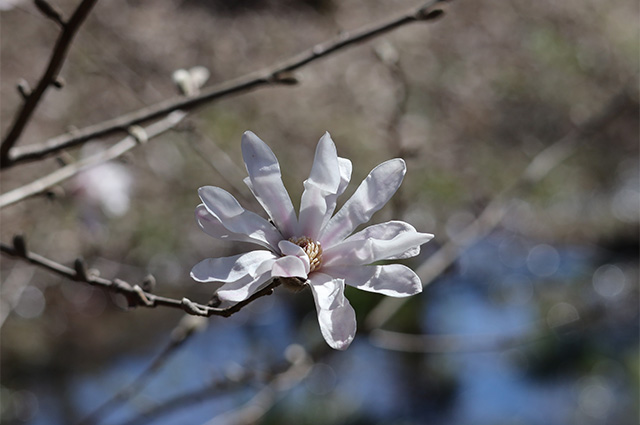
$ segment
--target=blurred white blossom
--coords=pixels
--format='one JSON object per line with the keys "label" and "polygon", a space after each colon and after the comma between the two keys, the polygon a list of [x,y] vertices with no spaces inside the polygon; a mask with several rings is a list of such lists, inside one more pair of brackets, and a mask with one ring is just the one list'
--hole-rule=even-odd
{"label": "blurred white blossom", "polygon": [[[133,179],[129,171],[124,165],[114,162],[107,162],[95,166],[82,171],[75,177],[73,185],[74,195],[91,206],[97,206],[106,214],[112,217],[119,217],[125,214],[129,209]],[[85,157],[98,152],[98,148],[94,147],[83,149],[82,156]]]}

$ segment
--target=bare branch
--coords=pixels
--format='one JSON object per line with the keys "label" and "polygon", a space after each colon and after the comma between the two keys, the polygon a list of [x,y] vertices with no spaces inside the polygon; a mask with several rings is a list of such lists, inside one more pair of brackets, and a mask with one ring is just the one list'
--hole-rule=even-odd
{"label": "bare branch", "polygon": [[[158,306],[168,307],[182,310],[189,314],[206,317],[215,316],[229,317],[260,297],[272,294],[274,289],[282,283],[279,279],[274,279],[270,284],[247,299],[227,308],[219,308],[196,303],[184,298],[180,300],[159,296],[145,291],[138,285],[133,285],[123,280],[115,278],[111,280],[86,272],[79,272],[82,267],[82,261],[75,261],[76,268],[71,268],[35,253],[31,252],[26,249],[22,250],[19,245],[10,246],[0,241],[0,252],[10,256],[18,258],[72,280],[85,283],[112,292],[124,295],[127,300],[129,307],[143,307],[154,308]],[[17,240],[22,240],[20,236]]]}
{"label": "bare branch", "polygon": [[6,168],[27,161],[37,160],[64,149],[79,145],[89,140],[125,131],[133,125],[140,124],[162,117],[176,110],[188,111],[217,99],[276,84],[291,84],[297,82],[292,76],[292,72],[312,62],[332,54],[344,48],[373,38],[412,22],[428,22],[436,20],[443,12],[433,7],[447,0],[434,0],[417,9],[375,25],[367,26],[352,32],[345,32],[333,40],[318,44],[310,49],[274,66],[207,89],[195,96],[174,98],[107,121],[55,137],[43,143],[14,148],[9,156],[8,150],[13,144],[6,148],[5,160],[0,163],[0,168]]}
{"label": "bare branch", "polygon": [[[417,268],[416,273],[420,276],[423,286],[430,284],[448,268],[470,244],[486,235],[498,225],[507,211],[507,204],[505,200],[508,196],[527,188],[543,179],[550,171],[575,152],[581,138],[588,137],[599,131],[633,102],[629,95],[629,92],[625,89],[609,101],[602,110],[581,125],[575,128],[563,137],[550,145],[533,158],[529,165],[519,177],[514,179],[514,183],[497,194],[486,206],[476,219],[445,244],[422,264]],[[379,328],[391,318],[408,299],[386,298],[381,301],[368,315],[365,321],[366,329],[374,329]]]}
{"label": "bare branch", "polygon": [[411,334],[380,329],[374,329],[370,335],[370,341],[375,346],[394,351],[435,354],[442,353],[457,353],[501,351],[519,347],[537,342],[555,335],[547,331],[535,330],[512,335],[478,334],[462,335],[464,334],[454,335],[450,334],[444,335]]}
{"label": "bare branch", "polygon": [[0,195],[0,209],[18,202],[26,198],[39,194],[56,185],[72,177],[81,171],[104,162],[114,159],[129,151],[139,144],[159,135],[172,128],[180,122],[187,114],[180,111],[175,111],[162,120],[150,125],[145,130],[139,127],[131,131],[130,135],[106,150],[65,166],[45,176],[16,189]]}
{"label": "bare branch", "polygon": [[155,375],[178,350],[185,345],[192,335],[206,328],[207,322],[207,318],[185,315],[171,333],[170,340],[166,347],[161,352],[153,361],[136,379],[113,395],[110,399],[106,401],[80,421],[79,420],[78,425],[91,425],[99,422],[104,417],[113,411],[124,402],[130,399],[141,392]]}
{"label": "bare branch", "polygon": [[[83,0],[68,21],[62,25],[63,29],[57,41],[48,65],[40,80],[34,90],[25,97],[25,101],[20,111],[16,116],[12,125],[7,135],[0,146],[0,167],[4,167],[12,162],[9,157],[9,153],[18,140],[21,135],[48,87],[55,82],[66,57],[69,47],[75,35],[97,1],[98,0]],[[41,11],[45,9],[50,11],[49,18],[54,12],[52,8],[46,9],[45,5],[50,6],[47,2],[41,1],[36,3]],[[58,14],[58,19],[62,22],[61,18]]]}
{"label": "bare branch", "polygon": [[275,404],[282,396],[282,394],[299,384],[303,379],[309,375],[313,367],[313,362],[310,356],[299,346],[292,346],[293,350],[295,353],[291,361],[291,366],[283,372],[272,377],[268,384],[254,395],[250,400],[238,409],[226,412],[213,418],[203,425],[227,424],[228,425],[248,425],[257,423]]}
{"label": "bare branch", "polygon": [[[248,405],[244,406],[238,413],[243,412],[249,404],[254,407],[252,403],[264,397],[264,393],[271,393],[275,389],[279,391],[286,391],[307,376],[313,364],[311,357],[302,347],[295,345],[288,347],[285,353],[288,361],[279,361],[269,366],[267,370],[260,372],[243,369],[240,374],[235,373],[236,376],[217,379],[197,390],[185,392],[162,402],[157,406],[141,412],[138,416],[121,423],[120,425],[139,425],[152,422],[174,411],[181,409],[209,400],[220,394],[228,394],[232,390],[244,388],[251,384],[262,382],[266,382],[266,386],[258,392]],[[273,404],[261,406],[265,411]],[[223,421],[218,423],[228,424],[232,422]],[[264,401],[271,402],[272,398]]]}
{"label": "bare branch", "polygon": [[60,10],[55,6],[45,0],[34,0],[35,5],[43,15],[57,23],[60,27],[64,28],[66,24],[65,23]]}
{"label": "bare branch", "polygon": [[372,345],[389,350],[405,352],[434,354],[480,352],[502,351],[521,347],[551,338],[557,338],[578,332],[593,329],[593,325],[603,320],[606,316],[606,307],[596,304],[584,308],[576,318],[557,324],[551,324],[544,320],[535,321],[518,332],[510,334],[442,334],[438,335],[426,334],[412,334],[381,329],[373,329],[369,335],[369,339]]}

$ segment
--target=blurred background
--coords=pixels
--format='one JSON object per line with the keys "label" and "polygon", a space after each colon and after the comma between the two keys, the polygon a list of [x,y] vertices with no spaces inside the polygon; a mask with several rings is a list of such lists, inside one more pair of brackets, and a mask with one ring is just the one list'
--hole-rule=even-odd
{"label": "blurred background", "polygon": [[[198,186],[215,185],[233,192],[245,207],[262,213],[245,185],[239,138],[251,129],[271,146],[281,162],[285,182],[297,206],[318,139],[329,130],[341,156],[351,159],[355,170],[343,203],[372,168],[389,157],[404,157],[409,169],[402,188],[373,222],[403,219],[436,236],[409,265],[428,283],[422,294],[399,303],[363,291],[346,291],[360,321],[357,337],[346,353],[323,350],[310,292],[289,293],[282,287],[231,317],[188,322],[197,332],[168,354],[146,388],[92,423],[116,424],[237,423],[284,424],[637,424],[639,391],[638,250],[640,191],[638,157],[638,2],[626,0],[508,1],[498,2],[451,2],[439,22],[413,24],[300,69],[298,85],[270,87],[217,101],[196,111],[175,129],[114,161],[85,172],[46,193],[1,210],[1,241],[21,232],[32,250],[69,266],[79,256],[104,276],[138,283],[151,272],[158,282],[154,293],[207,303],[212,289],[192,282],[188,271],[202,258],[239,254],[248,247],[214,240],[200,231],[193,218]],[[171,77],[174,70],[203,66],[210,71],[210,85],[270,66],[333,36],[421,5],[409,0],[157,0],[99,1],[79,33],[61,73],[66,86],[48,92],[19,144],[26,145],[109,119],[179,94]],[[183,313],[168,308],[124,310],[121,298],[2,256],[0,415],[4,424],[74,424],[139,376],[185,327]],[[4,137],[22,100],[15,86],[21,78],[34,85],[43,71],[59,30],[28,1],[0,1],[0,126]],[[114,136],[45,160],[2,171],[2,194],[119,140]],[[79,1],[59,0],[55,2],[68,17]],[[305,348],[313,359],[290,364]]]}

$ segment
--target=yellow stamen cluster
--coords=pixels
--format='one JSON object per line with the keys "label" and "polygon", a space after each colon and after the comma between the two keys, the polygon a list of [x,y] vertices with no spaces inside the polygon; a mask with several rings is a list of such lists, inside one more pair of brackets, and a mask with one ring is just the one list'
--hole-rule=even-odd
{"label": "yellow stamen cluster", "polygon": [[309,259],[310,265],[310,273],[314,271],[320,267],[322,263],[322,248],[320,242],[314,241],[308,237],[304,236],[302,237],[293,237],[289,239],[289,241],[303,248]]}

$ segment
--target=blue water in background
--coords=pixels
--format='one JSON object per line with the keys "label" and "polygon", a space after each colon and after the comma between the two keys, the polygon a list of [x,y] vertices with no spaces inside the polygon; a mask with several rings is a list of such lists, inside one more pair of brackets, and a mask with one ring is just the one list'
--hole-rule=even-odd
{"label": "blue water in background", "polygon": [[[585,415],[579,410],[585,399],[580,386],[585,378],[574,372],[560,373],[541,379],[528,373],[527,345],[502,351],[480,351],[417,355],[395,352],[372,346],[366,336],[359,335],[347,351],[333,353],[321,362],[306,380],[281,397],[275,409],[286,417],[306,417],[297,423],[319,423],[305,419],[317,408],[338,424],[416,424],[431,423],[464,425],[525,424],[542,425],[635,423],[631,379],[613,378],[601,373],[606,403],[602,415]],[[537,298],[550,288],[575,285],[590,279],[595,267],[596,251],[583,247],[539,248],[525,241],[498,235],[481,241],[465,251],[453,269],[427,288],[422,295],[421,322],[423,333],[435,334],[476,335],[516,335],[533,330],[546,317]],[[192,337],[172,358],[143,393],[99,423],[118,424],[138,415],[141,411],[187,391],[201,388],[235,368],[250,367],[261,370],[274,361],[281,360],[287,346],[319,337],[314,311],[300,322],[292,308],[291,298],[277,295],[263,298],[229,319],[213,318],[205,331]],[[119,357],[100,373],[72,378],[72,399],[79,412],[88,413],[140,373],[168,342],[160,337],[156,346],[144,354]],[[150,422],[157,425],[202,423],[249,400],[261,386],[257,385],[229,391],[224,395],[202,401]],[[39,412],[31,423],[41,425],[64,424],[55,389],[44,386],[34,390],[39,399]],[[441,379],[433,371],[448,378],[452,385],[451,397],[433,401],[429,386]],[[502,293],[502,298],[496,302],[495,292]],[[312,297],[306,292],[295,296]]]}

